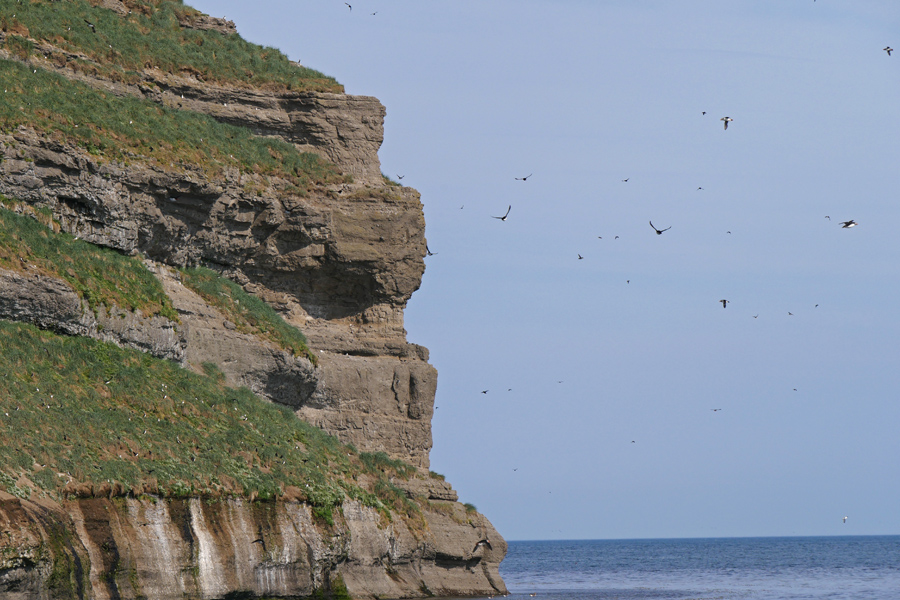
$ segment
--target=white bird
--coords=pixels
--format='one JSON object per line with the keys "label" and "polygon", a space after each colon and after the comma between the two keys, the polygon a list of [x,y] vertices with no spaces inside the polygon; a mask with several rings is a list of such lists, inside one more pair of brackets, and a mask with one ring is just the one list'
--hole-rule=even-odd
{"label": "white bird", "polygon": [[720,119],[720,120],[724,122],[724,129],[727,130],[729,122],[735,120],[727,116]]}

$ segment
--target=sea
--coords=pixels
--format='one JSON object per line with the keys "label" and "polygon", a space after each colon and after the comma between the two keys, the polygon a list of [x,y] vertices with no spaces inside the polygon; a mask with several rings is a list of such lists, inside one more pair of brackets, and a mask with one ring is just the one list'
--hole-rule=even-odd
{"label": "sea", "polygon": [[501,563],[500,572],[514,600],[705,600],[900,600],[900,536],[803,537],[566,541],[510,541],[507,558]]}

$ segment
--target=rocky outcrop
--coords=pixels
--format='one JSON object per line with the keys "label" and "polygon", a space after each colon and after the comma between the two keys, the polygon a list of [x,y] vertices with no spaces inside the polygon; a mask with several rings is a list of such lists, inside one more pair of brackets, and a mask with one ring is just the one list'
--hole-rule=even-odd
{"label": "rocky outcrop", "polygon": [[[28,269],[0,271],[0,318],[20,320],[70,335],[84,335],[135,348],[197,368],[208,361],[218,364],[230,386],[245,386],[266,399],[293,407],[299,416],[364,451],[381,451],[419,467],[419,477],[393,483],[424,508],[420,516],[392,515],[346,500],[331,526],[315,519],[308,505],[283,498],[276,502],[118,497],[69,499],[56,503],[33,496],[27,500],[0,493],[0,597],[12,600],[63,598],[151,598],[155,600],[265,596],[304,597],[343,582],[354,598],[490,595],[506,591],[497,571],[507,545],[484,517],[458,503],[456,492],[445,482],[427,476],[437,375],[424,348],[406,341],[403,308],[421,282],[425,256],[424,217],[418,192],[385,182],[377,153],[383,139],[384,108],[376,98],[208,83],[190,75],[145,71],[137,84],[99,79],[82,70],[76,73],[43,57],[90,60],[37,40],[29,62],[111,93],[139,97],[171,108],[201,112],[259,135],[276,137],[330,160],[346,175],[345,182],[294,195],[289,181],[231,170],[212,180],[202,169],[131,160],[128,164],[109,162],[26,127],[0,134],[0,194],[50,210],[63,230],[92,243],[142,257],[162,283],[180,317],[179,323],[113,308],[89,307],[64,281]],[[227,317],[182,285],[175,267],[209,265],[270,304],[307,336],[317,364],[237,329]],[[188,12],[180,26],[234,35],[234,23]],[[123,16],[132,4],[118,0],[94,2]]]}
{"label": "rocky outcrop", "polygon": [[102,600],[151,597],[155,600],[209,599],[240,595],[262,597],[307,597],[342,583],[353,598],[399,598],[429,595],[480,596],[506,593],[497,568],[507,548],[505,543],[484,517],[451,503],[438,503],[423,515],[423,521],[385,521],[383,514],[354,502],[346,502],[333,528],[317,522],[307,505],[294,502],[249,503],[238,499],[207,502],[197,499],[173,500],[122,498],[69,500],[60,505],[34,503],[0,493],[0,528],[5,534],[0,543],[0,596],[7,600],[26,600],[69,597]]}
{"label": "rocky outcrop", "polygon": [[160,316],[146,317],[139,311],[132,312],[113,307],[99,306],[92,310],[65,281],[36,273],[20,273],[0,268],[0,318],[31,323],[39,327],[69,335],[85,336],[146,352],[159,358],[180,361],[184,359],[187,340],[174,322]]}
{"label": "rocky outcrop", "polygon": [[[24,127],[12,135],[1,136],[0,194],[51,209],[64,230],[87,241],[175,266],[205,263],[216,268],[279,309],[287,320],[305,332],[320,359],[322,384],[314,386],[307,371],[293,384],[281,375],[296,366],[279,354],[247,355],[227,373],[260,394],[299,409],[303,415],[361,450],[383,451],[424,468],[428,466],[431,408],[436,374],[427,362],[427,351],[406,341],[401,310],[419,284],[424,267],[424,222],[419,194],[409,188],[344,185],[304,198],[280,194],[270,187],[252,192],[245,191],[246,176],[235,172],[215,183],[194,172],[145,165],[125,166],[99,162],[74,146],[53,142]],[[190,362],[216,359],[202,353],[185,358]],[[198,326],[193,330],[200,342],[205,328]],[[271,378],[262,375],[274,366]]]}

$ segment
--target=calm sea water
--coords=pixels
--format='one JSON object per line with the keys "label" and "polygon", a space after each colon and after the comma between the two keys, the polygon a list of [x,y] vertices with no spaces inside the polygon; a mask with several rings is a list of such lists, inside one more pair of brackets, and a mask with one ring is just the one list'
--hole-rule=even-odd
{"label": "calm sea water", "polygon": [[530,599],[533,592],[537,600],[900,600],[900,536],[861,537],[755,538],[654,540],[510,542],[509,554],[499,569],[514,599]]}

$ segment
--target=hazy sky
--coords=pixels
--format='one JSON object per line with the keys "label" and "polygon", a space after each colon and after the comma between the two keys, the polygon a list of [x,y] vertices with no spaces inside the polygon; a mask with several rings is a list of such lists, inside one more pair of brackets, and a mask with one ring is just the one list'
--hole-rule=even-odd
{"label": "hazy sky", "polygon": [[[337,78],[351,94],[376,96],[387,106],[382,172],[422,192],[430,249],[424,281],[405,312],[409,340],[429,347],[439,378],[431,468],[448,476],[464,501],[474,503],[508,539],[900,534],[900,266],[896,228],[900,222],[900,50],[891,57],[881,48],[900,45],[900,4],[894,0],[781,0],[353,1],[352,11],[340,0],[187,0],[199,10],[232,19],[245,39],[279,48],[292,58]],[[491,219],[513,206],[506,222]],[[844,230],[838,223],[852,219],[860,225]],[[656,236],[649,223],[670,230]]]}

